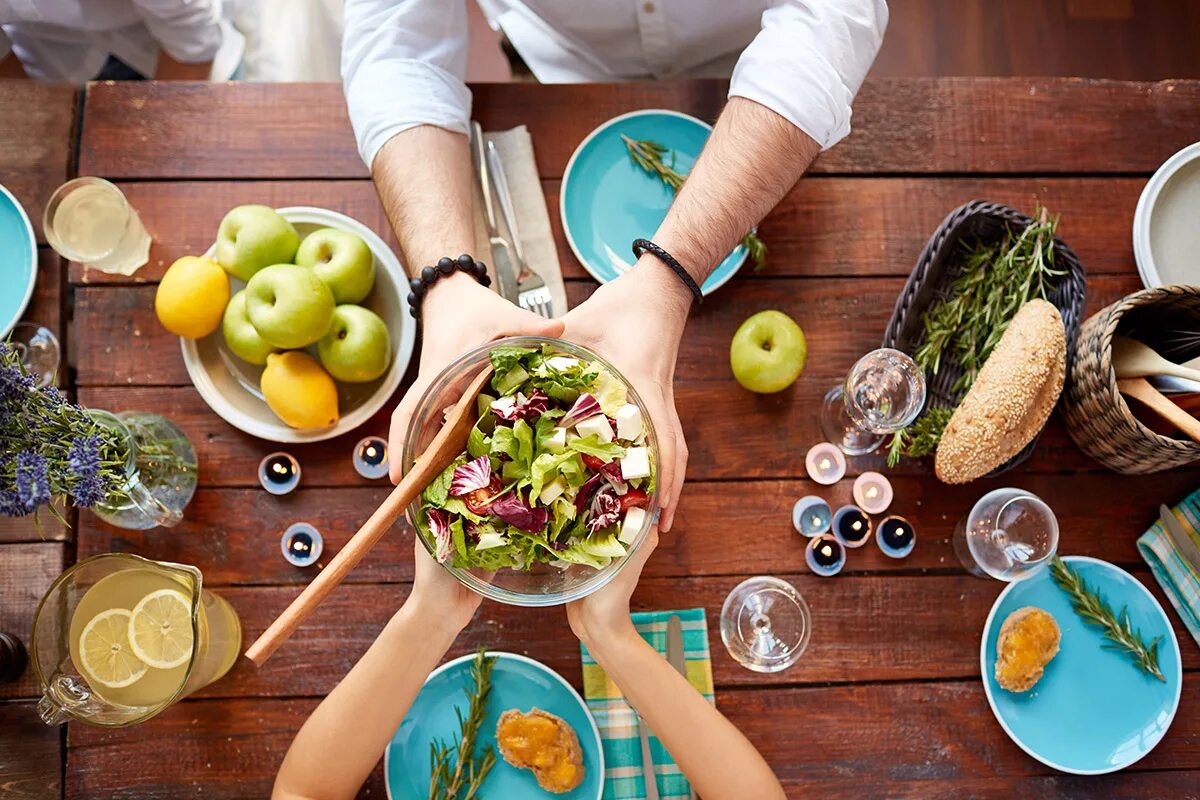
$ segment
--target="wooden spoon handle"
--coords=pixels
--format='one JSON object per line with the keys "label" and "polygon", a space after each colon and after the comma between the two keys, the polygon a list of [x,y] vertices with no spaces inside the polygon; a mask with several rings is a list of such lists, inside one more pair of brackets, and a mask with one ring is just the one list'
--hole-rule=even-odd
{"label": "wooden spoon handle", "polygon": [[1171,423],[1195,442],[1200,443],[1200,421],[1177,406],[1151,385],[1144,378],[1118,379],[1118,387],[1120,392],[1138,400],[1163,418]]}

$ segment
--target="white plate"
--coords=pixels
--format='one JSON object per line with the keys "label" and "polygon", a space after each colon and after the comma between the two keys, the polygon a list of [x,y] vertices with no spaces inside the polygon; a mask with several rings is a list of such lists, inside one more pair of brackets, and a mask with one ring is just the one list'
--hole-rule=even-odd
{"label": "white plate", "polygon": [[[1153,288],[1164,285],[1154,259],[1151,239],[1152,219],[1162,192],[1172,179],[1186,168],[1200,172],[1200,141],[1178,151],[1163,163],[1146,184],[1136,206],[1132,231],[1134,256],[1144,287]],[[1177,282],[1192,284],[1200,283],[1200,266],[1190,280]],[[1192,211],[1200,219],[1200,207]],[[1200,180],[1200,174],[1192,176],[1191,180]]]}
{"label": "white plate", "polygon": [[[299,430],[288,427],[268,408],[258,388],[262,367],[248,364],[229,352],[220,329],[201,340],[180,339],[184,361],[193,385],[213,411],[236,428],[259,438],[280,443],[298,443],[323,441],[353,430],[374,415],[392,396],[398,387],[410,361],[416,336],[416,325],[404,300],[408,291],[407,276],[397,257],[377,234],[360,222],[335,211],[312,207],[278,208],[279,213],[296,227],[302,238],[318,228],[329,227],[351,232],[364,240],[374,255],[376,272],[375,286],[363,305],[377,313],[387,324],[391,338],[392,358],[387,372],[377,380],[362,384],[338,383],[340,417],[335,425],[323,429]],[[244,282],[231,277],[231,295],[244,287]],[[212,256],[215,251],[215,243],[206,254]]]}

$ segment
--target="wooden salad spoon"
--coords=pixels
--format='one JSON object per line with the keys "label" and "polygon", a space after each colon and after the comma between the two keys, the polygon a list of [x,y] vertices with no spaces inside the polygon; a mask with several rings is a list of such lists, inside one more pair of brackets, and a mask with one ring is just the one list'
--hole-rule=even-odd
{"label": "wooden salad spoon", "polygon": [[246,656],[259,667],[284,643],[375,544],[426,486],[444,470],[448,464],[462,452],[469,432],[477,420],[475,400],[492,376],[493,369],[489,366],[471,381],[460,400],[448,412],[444,423],[430,444],[384,501],[330,562],[245,652]]}
{"label": "wooden salad spoon", "polygon": [[1118,379],[1118,389],[1123,394],[1136,399],[1176,427],[1193,441],[1200,443],[1200,421],[1173,403],[1155,388],[1144,378]]}
{"label": "wooden salad spoon", "polygon": [[1166,375],[1186,379],[1200,381],[1200,370],[1177,364],[1166,359],[1152,348],[1137,340],[1122,336],[1113,336],[1112,341],[1112,363],[1118,379],[1145,377],[1156,375]]}

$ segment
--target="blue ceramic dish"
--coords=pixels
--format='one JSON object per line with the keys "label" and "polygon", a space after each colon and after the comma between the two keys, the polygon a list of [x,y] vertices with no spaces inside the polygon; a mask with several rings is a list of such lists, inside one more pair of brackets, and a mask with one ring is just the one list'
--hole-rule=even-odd
{"label": "blue ceramic dish", "polygon": [[[1083,622],[1070,606],[1068,595],[1055,584],[1047,568],[1029,578],[1008,585],[996,600],[985,626],[981,646],[981,667],[986,695],[997,720],[1013,741],[1035,759],[1055,769],[1074,774],[1100,774],[1120,770],[1138,761],[1161,741],[1175,715],[1181,695],[1182,671],[1179,644],[1163,609],[1147,589],[1129,573],[1106,562],[1088,557],[1070,556],[1063,559],[1117,610],[1126,607],[1133,625],[1147,641],[1162,636],[1158,656],[1165,683],[1141,671],[1126,654],[1105,647],[1101,629]],[[1010,613],[1025,606],[1038,606],[1054,616],[1062,632],[1060,651],[1048,665],[1042,679],[1027,693],[1014,693],[1001,689],[994,678],[997,639],[1001,625]]]}
{"label": "blue ceramic dish", "polygon": [[[652,238],[675,195],[658,177],[650,175],[632,163],[621,135],[655,141],[666,146],[673,154],[675,169],[686,175],[691,170],[710,133],[712,126],[691,116],[668,110],[644,110],[621,115],[602,124],[586,137],[573,154],[563,176],[559,209],[570,248],[588,272],[601,283],[607,283],[634,266],[631,244],[636,238]],[[717,267],[701,287],[705,296],[716,290],[735,274],[747,258],[746,248],[739,244]]]}
{"label": "blue ceramic dish", "polygon": [[[500,714],[511,707],[526,711],[536,706],[565,720],[575,731],[582,749],[586,774],[582,783],[572,792],[555,796],[570,800],[600,800],[603,790],[604,762],[599,732],[581,697],[562,677],[541,663],[523,656],[502,652],[488,652],[497,658],[492,675],[492,690],[488,705],[488,713],[482,727],[480,744],[494,743],[494,733]],[[455,708],[466,711],[467,701],[464,688],[471,688],[470,670],[473,654],[449,661],[431,673],[385,752],[385,771],[388,796],[391,800],[427,800],[430,775],[429,755],[431,742],[436,739],[449,742],[459,731]],[[497,762],[481,786],[480,796],[487,798],[520,798],[550,796],[539,788],[532,771],[509,766],[497,752]]]}
{"label": "blue ceramic dish", "polygon": [[21,319],[32,296],[37,274],[37,251],[33,228],[22,206],[4,186],[0,184],[0,273],[4,279],[4,287],[0,294],[0,338],[5,337],[15,324]]}

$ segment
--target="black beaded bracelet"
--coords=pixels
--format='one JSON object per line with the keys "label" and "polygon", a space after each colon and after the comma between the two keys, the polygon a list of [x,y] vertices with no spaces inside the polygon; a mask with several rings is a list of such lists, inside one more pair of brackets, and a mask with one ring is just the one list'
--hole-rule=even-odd
{"label": "black beaded bracelet", "polygon": [[696,303],[702,303],[703,295],[701,288],[687,271],[681,266],[679,262],[662,248],[648,239],[640,238],[631,243],[634,256],[639,258],[645,252],[649,252],[671,269],[681,280],[692,294]]}
{"label": "black beaded bracelet", "polygon": [[419,319],[422,300],[430,287],[440,279],[451,275],[456,271],[464,272],[476,279],[483,287],[491,286],[491,279],[488,275],[486,264],[475,260],[468,254],[462,254],[456,259],[445,257],[440,258],[436,266],[425,266],[418,277],[410,279],[409,283],[411,291],[407,298],[412,316]]}

